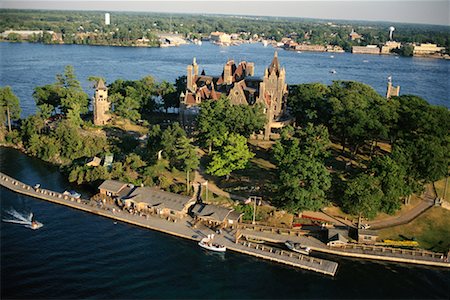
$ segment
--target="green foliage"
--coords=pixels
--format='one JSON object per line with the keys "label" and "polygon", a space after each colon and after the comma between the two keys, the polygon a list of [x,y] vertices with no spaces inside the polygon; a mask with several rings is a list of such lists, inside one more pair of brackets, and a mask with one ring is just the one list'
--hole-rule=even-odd
{"label": "green foliage", "polygon": [[306,124],[309,122],[316,124],[325,124],[328,116],[326,99],[330,91],[329,87],[320,83],[310,83],[308,84],[302,84],[290,86],[288,102],[290,106],[298,124]]}
{"label": "green foliage", "polygon": [[207,168],[207,173],[217,176],[229,176],[233,171],[243,169],[247,166],[248,160],[255,155],[248,149],[246,137],[233,133],[226,133],[223,138],[222,147],[218,151],[214,151],[211,153],[212,159]]}
{"label": "green foliage", "polygon": [[262,106],[258,105],[251,106],[247,105],[231,105],[228,99],[222,98],[217,101],[205,101],[200,104],[200,112],[197,118],[197,124],[198,136],[200,141],[204,147],[220,147],[224,139],[223,138],[226,132],[235,133],[243,136],[247,138],[253,133],[263,129],[266,121]]}
{"label": "green foliage", "polygon": [[197,154],[197,150],[195,146],[191,144],[191,141],[186,136],[182,136],[177,139],[175,146],[175,151],[177,163],[175,164],[182,170],[188,172],[198,168],[200,163],[199,158]]}
{"label": "green foliage", "polygon": [[[143,78],[135,81],[118,79],[109,85],[109,98],[113,104],[114,112],[118,115],[131,120],[135,121],[141,118],[141,114],[153,112],[157,107],[155,99],[158,94],[157,86],[154,81],[153,77],[147,76]],[[159,90],[163,93],[162,89]]]}
{"label": "green foliage", "polygon": [[342,198],[343,210],[348,213],[365,217],[371,219],[375,217],[380,210],[383,193],[380,188],[378,179],[367,174],[362,173],[352,180],[348,182]]}
{"label": "green foliage", "polygon": [[411,189],[407,184],[407,179],[406,170],[393,159],[389,155],[377,157],[370,163],[370,170],[379,181],[381,190],[383,193],[380,206],[380,210],[389,214],[393,214],[400,209],[401,203],[401,198],[412,193]]}
{"label": "green foliage", "polygon": [[53,107],[53,111],[58,110],[65,114],[70,113],[70,120],[74,126],[79,126],[81,121],[80,114],[88,113],[89,101],[89,97],[82,89],[79,82],[76,78],[73,67],[69,65],[65,67],[64,74],[56,74],[56,83],[36,87],[33,94],[33,97],[40,108],[44,109],[43,115],[48,115],[49,110]]}
{"label": "green foliage", "polygon": [[0,122],[3,127],[7,120],[9,124],[11,120],[16,120],[20,118],[20,114],[21,110],[20,107],[19,100],[12,90],[10,86],[6,86],[4,87],[0,87]]}
{"label": "green foliage", "polygon": [[78,184],[89,183],[97,181],[102,180],[110,179],[110,175],[106,167],[100,166],[95,167],[85,166],[77,166],[70,170],[69,175],[69,182],[75,182]]}
{"label": "green foliage", "polygon": [[306,128],[294,130],[291,126],[283,129],[281,139],[273,146],[274,157],[278,166],[277,173],[275,204],[294,213],[304,210],[318,210],[325,204],[326,198],[326,192],[331,186],[331,176],[324,163],[324,159],[327,154],[327,148],[330,143],[326,127],[322,125],[313,126],[310,122]]}

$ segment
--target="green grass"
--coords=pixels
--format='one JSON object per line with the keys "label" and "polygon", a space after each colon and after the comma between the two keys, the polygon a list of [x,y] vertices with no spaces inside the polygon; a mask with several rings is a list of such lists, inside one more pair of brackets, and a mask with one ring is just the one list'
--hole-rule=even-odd
{"label": "green grass", "polygon": [[438,252],[447,252],[450,247],[450,211],[439,207],[433,207],[417,218],[408,224],[398,226],[379,230],[380,240],[387,239],[399,240],[414,239],[419,243],[419,247],[425,249]]}

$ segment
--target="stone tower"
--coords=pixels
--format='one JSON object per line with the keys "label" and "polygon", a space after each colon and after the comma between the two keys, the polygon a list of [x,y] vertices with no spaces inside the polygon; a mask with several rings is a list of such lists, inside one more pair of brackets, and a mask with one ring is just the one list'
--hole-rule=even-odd
{"label": "stone tower", "polygon": [[278,55],[275,51],[272,62],[266,70],[263,80],[260,84],[259,97],[259,101],[265,105],[266,109],[267,123],[265,131],[265,139],[269,139],[273,123],[278,120],[285,113],[286,107],[286,102],[288,90],[285,82],[286,76],[286,72],[284,68],[281,68],[278,59]]}
{"label": "stone tower", "polygon": [[198,64],[196,63],[196,59],[195,56],[193,59],[193,63],[192,64],[187,66],[187,89],[192,92],[195,92],[197,88],[195,81],[195,80],[198,75]]}
{"label": "stone tower", "polygon": [[389,76],[388,79],[388,83],[387,87],[386,98],[388,99],[394,96],[399,96],[400,86],[396,86],[396,87],[392,85],[392,76]]}
{"label": "stone tower", "polygon": [[110,117],[108,113],[110,109],[110,103],[108,100],[108,91],[103,80],[101,78],[97,84],[95,88],[95,94],[93,99],[94,117],[94,125],[100,126],[105,124],[109,121]]}

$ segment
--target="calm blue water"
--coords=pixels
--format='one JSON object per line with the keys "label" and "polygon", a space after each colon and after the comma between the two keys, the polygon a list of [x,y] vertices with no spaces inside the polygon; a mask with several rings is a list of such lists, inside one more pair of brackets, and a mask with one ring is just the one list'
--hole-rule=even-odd
{"label": "calm blue water", "polygon": [[[0,187],[2,216],[7,209],[13,208],[24,213],[33,212],[37,220],[44,223],[44,227],[36,231],[11,223],[0,222],[1,266],[1,298],[33,298],[73,299],[84,298],[109,299],[164,298],[264,298],[268,299],[295,298],[395,298],[400,299],[449,298],[450,270],[395,264],[377,263],[361,260],[349,260],[334,257],[330,258],[340,263],[338,274],[334,278],[277,264],[230,252],[224,255],[206,252],[198,247],[194,242],[120,223],[115,226],[112,220],[13,193]],[[28,157],[13,149],[0,148],[0,170],[29,184],[40,182],[43,186],[60,191],[71,187],[56,168],[36,159]]]}
{"label": "calm blue water", "polygon": [[[1,72],[0,85],[10,85],[21,100],[23,115],[27,116],[35,111],[35,104],[31,96],[35,86],[54,83],[56,73],[62,73],[65,65],[73,65],[79,79],[87,92],[92,95],[87,78],[93,75],[105,77],[109,83],[119,78],[128,79],[139,79],[147,75],[152,75],[158,80],[167,80],[173,82],[178,77],[186,74],[186,66],[196,57],[201,70],[205,69],[207,74],[220,74],[227,59],[231,58],[236,61],[245,60],[255,62],[255,75],[262,76],[265,68],[270,64],[275,49],[271,47],[264,47],[260,44],[246,44],[235,47],[219,47],[206,42],[201,46],[191,45],[169,48],[141,48],[65,45],[50,45],[19,43],[0,43],[0,60]],[[395,85],[401,85],[400,94],[415,94],[425,98],[431,103],[450,107],[449,87],[450,83],[449,69],[450,61],[422,58],[410,58],[389,56],[317,53],[299,53],[278,49],[281,64],[287,69],[287,83],[322,82],[328,84],[335,80],[357,80],[371,85],[381,94],[385,94],[387,77],[392,74]],[[329,73],[334,69],[336,74]]]}

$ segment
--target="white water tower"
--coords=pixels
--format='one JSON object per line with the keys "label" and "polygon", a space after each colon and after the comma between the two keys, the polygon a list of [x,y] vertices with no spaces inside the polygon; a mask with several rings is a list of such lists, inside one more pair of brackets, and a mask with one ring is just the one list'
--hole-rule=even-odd
{"label": "white water tower", "polygon": [[391,42],[393,39],[393,32],[395,29],[396,28],[392,26],[390,27],[389,28],[389,38]]}
{"label": "white water tower", "polygon": [[110,13],[105,13],[105,25],[110,25]]}

